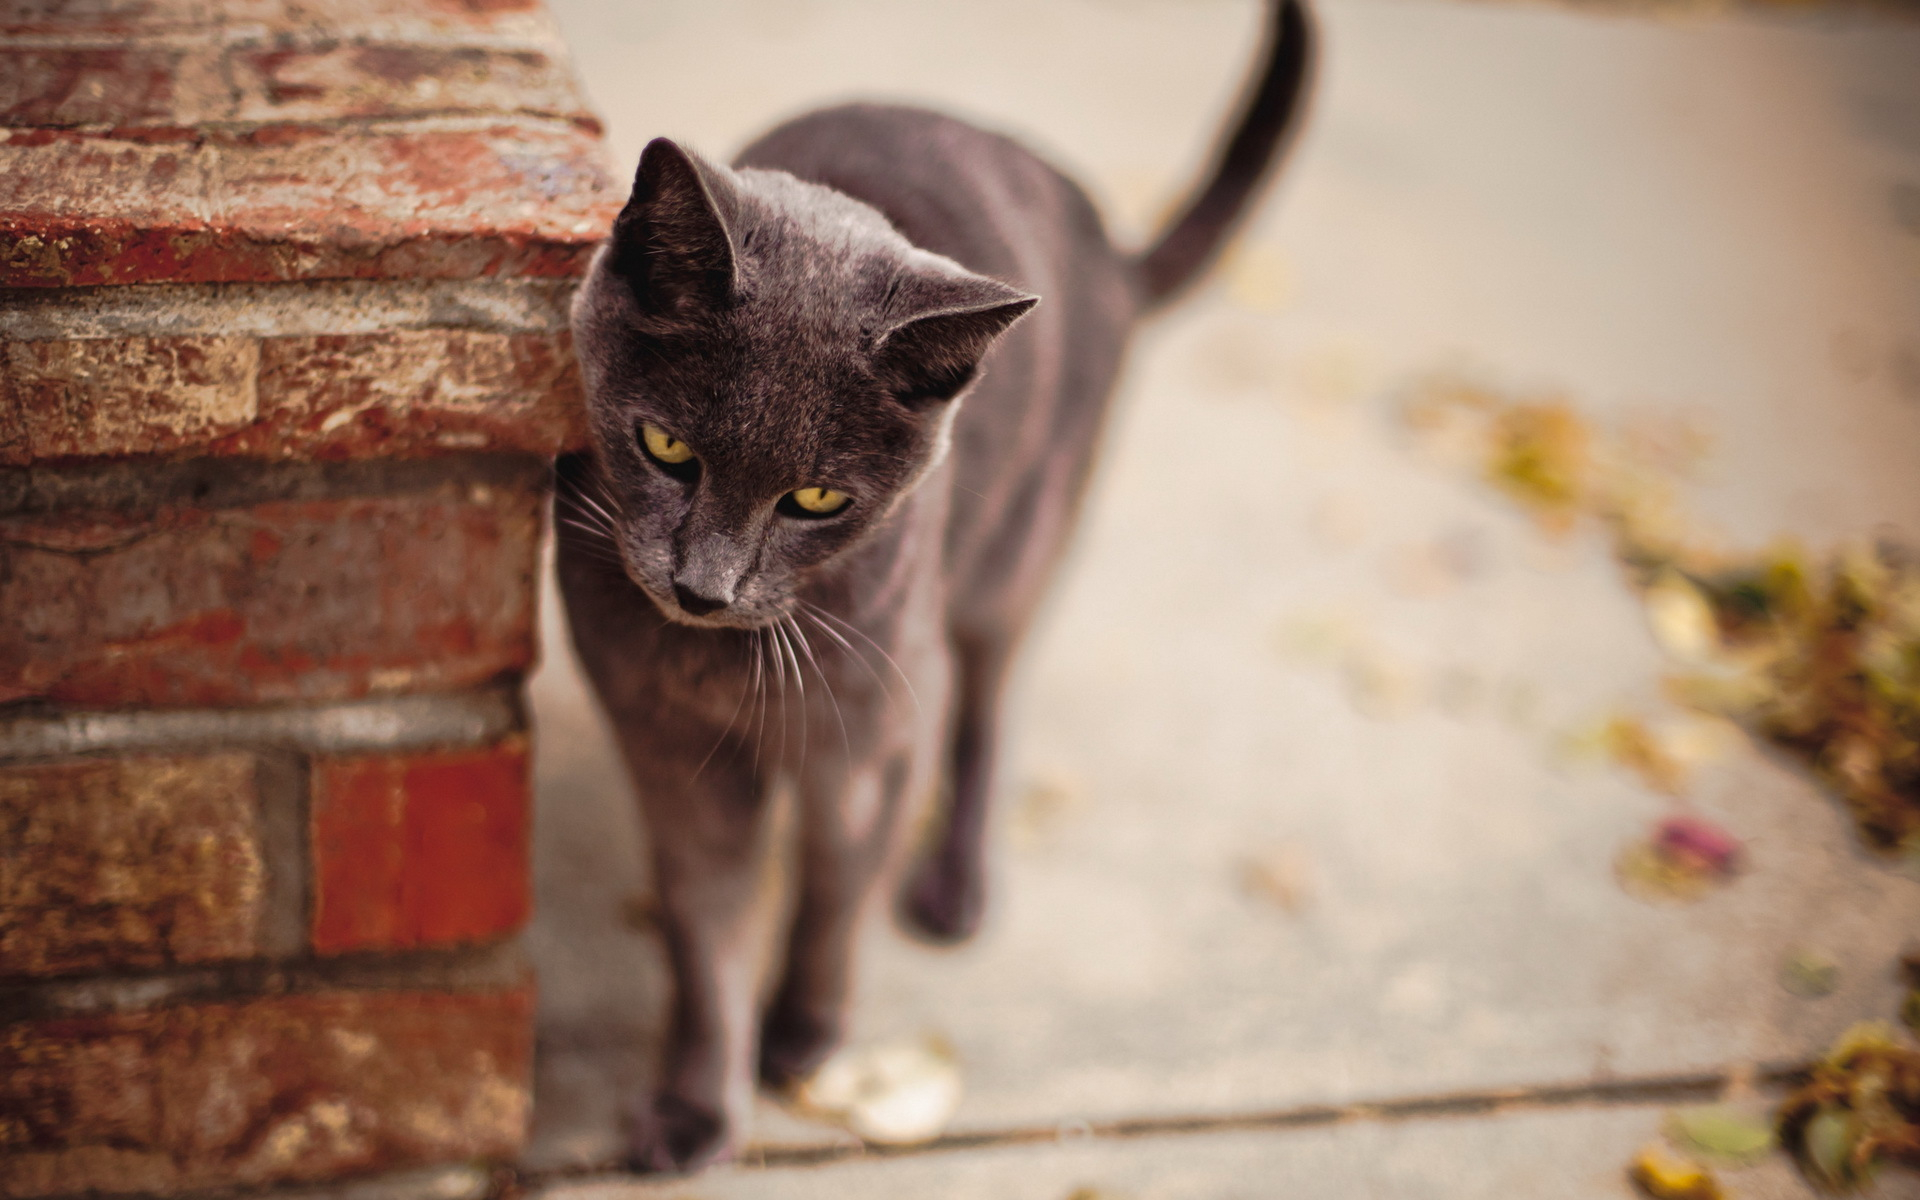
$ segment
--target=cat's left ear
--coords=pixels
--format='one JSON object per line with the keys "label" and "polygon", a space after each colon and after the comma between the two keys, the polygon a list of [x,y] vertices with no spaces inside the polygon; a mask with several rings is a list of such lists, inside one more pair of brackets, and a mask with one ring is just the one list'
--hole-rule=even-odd
{"label": "cat's left ear", "polygon": [[1003,332],[1038,303],[1040,299],[1001,282],[980,276],[969,276],[922,287],[924,307],[886,331],[874,351],[874,368],[883,385],[908,408],[918,410],[952,399],[972,380],[985,353]]}
{"label": "cat's left ear", "polygon": [[732,186],[723,173],[664,137],[647,144],[639,162],[631,197],[613,225],[609,264],[613,273],[627,282],[645,318],[670,328],[724,307],[731,300],[735,279],[735,254],[729,227],[734,198]]}

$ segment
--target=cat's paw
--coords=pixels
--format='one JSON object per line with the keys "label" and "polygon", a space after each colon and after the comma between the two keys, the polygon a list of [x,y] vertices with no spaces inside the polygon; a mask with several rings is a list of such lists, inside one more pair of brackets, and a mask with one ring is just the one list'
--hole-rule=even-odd
{"label": "cat's paw", "polygon": [[840,1020],[807,1011],[800,1006],[777,1003],[767,1013],[762,1029],[759,1058],[759,1077],[764,1084],[777,1091],[789,1090],[811,1076],[841,1042],[842,1032]]}
{"label": "cat's paw", "polygon": [[957,865],[941,857],[929,857],[913,874],[900,900],[899,913],[902,922],[910,932],[939,944],[952,944],[969,940],[978,931],[985,909],[985,880],[978,866]]}
{"label": "cat's paw", "polygon": [[720,1112],[669,1093],[662,1093],[645,1100],[631,1123],[627,1160],[631,1170],[643,1173],[688,1173],[731,1157],[733,1151],[728,1121]]}

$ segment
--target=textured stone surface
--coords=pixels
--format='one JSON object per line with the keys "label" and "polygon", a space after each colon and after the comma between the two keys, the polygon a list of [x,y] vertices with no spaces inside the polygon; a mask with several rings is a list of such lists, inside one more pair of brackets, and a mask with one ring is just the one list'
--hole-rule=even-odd
{"label": "textured stone surface", "polygon": [[475,485],[462,495],[268,503],[216,512],[180,507],[141,517],[84,510],[0,518],[0,609],[18,616],[0,628],[0,700],[44,699],[85,706],[194,706],[278,700],[348,699],[383,692],[442,690],[480,684],[531,662],[531,575],[540,519],[538,497]]}
{"label": "textured stone surface", "polygon": [[186,1005],[132,1013],[0,1025],[0,1195],[167,1191],[304,1180],[418,1163],[510,1155],[518,1146],[527,1113],[531,994],[526,988],[496,992],[440,993],[406,991],[292,995],[239,1003]]}
{"label": "textured stone surface", "polygon": [[320,953],[402,949],[498,939],[519,929],[528,915],[530,808],[527,741],[518,736],[490,749],[314,760],[311,771],[311,844],[314,864],[313,948]]}
{"label": "textured stone surface", "polygon": [[242,753],[194,758],[132,758],[0,767],[0,976],[53,974],[91,968],[147,968],[245,957],[258,952],[266,886],[254,758]]}

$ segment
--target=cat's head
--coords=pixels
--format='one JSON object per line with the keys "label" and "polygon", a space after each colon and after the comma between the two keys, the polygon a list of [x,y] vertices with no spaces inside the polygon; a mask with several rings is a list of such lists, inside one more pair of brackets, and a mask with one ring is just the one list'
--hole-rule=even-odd
{"label": "cat's head", "polygon": [[986,350],[1037,298],[910,245],[877,211],[838,192],[775,171],[719,168],[660,138],[642,154],[632,194],[574,301],[573,322],[603,492],[593,494],[626,574],[672,619],[694,625],[758,626],[782,615],[805,575],[863,540],[945,455],[949,423]]}

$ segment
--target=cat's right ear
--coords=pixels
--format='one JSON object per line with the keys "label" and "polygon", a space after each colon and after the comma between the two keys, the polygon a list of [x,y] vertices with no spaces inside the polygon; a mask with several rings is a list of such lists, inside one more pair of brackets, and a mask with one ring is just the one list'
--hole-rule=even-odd
{"label": "cat's right ear", "polygon": [[627,282],[645,319],[664,328],[687,325],[727,305],[732,295],[735,277],[734,252],[727,219],[732,194],[726,179],[671,140],[659,137],[646,146],[639,163],[631,196],[614,223],[608,263],[612,273]]}

